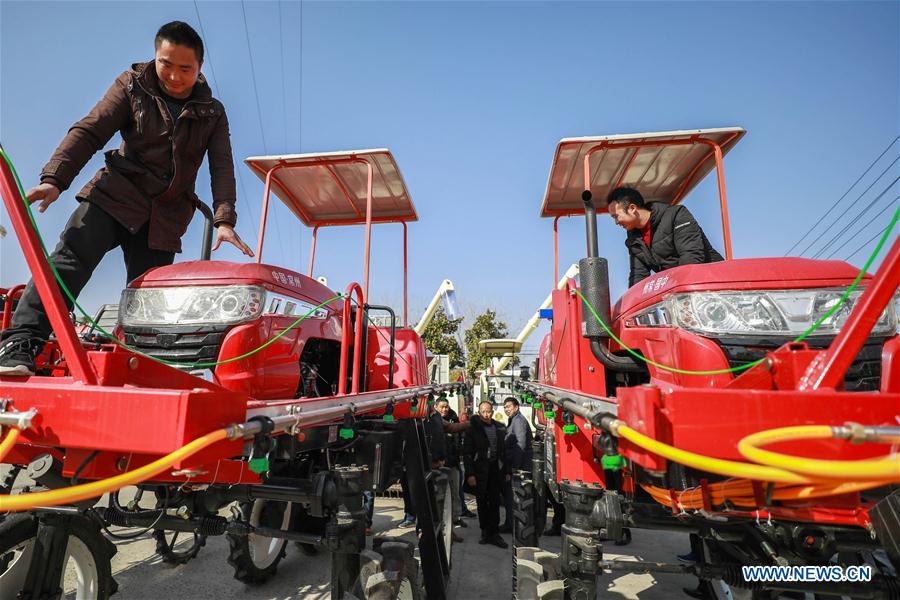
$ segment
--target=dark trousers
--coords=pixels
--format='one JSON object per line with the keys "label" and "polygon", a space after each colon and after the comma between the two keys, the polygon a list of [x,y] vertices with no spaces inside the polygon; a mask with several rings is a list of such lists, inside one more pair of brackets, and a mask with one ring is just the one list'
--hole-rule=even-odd
{"label": "dark trousers", "polygon": [[462,512],[466,512],[468,510],[466,505],[465,492],[465,479],[464,466],[461,461],[458,467],[459,477],[459,484],[458,488],[459,494],[460,505]]}
{"label": "dark trousers", "polygon": [[477,513],[482,536],[489,536],[499,532],[499,511],[502,492],[501,487],[501,475],[497,460],[475,465]]}
{"label": "dark trousers", "polygon": [[411,517],[415,518],[415,512],[414,510],[408,483],[407,474],[404,470],[400,480],[404,510],[404,518]]}
{"label": "dark trousers", "polygon": [[[61,279],[76,298],[89,280],[93,272],[107,252],[117,247],[122,247],[129,282],[155,267],[174,263],[174,253],[148,248],[149,222],[133,234],[102,209],[84,200],[74,211],[60,236],[60,240],[50,257]],[[22,335],[47,340],[51,331],[51,326],[33,280],[28,283],[13,315],[11,327],[4,331],[1,339]],[[72,301],[60,290],[68,310],[72,309]]]}

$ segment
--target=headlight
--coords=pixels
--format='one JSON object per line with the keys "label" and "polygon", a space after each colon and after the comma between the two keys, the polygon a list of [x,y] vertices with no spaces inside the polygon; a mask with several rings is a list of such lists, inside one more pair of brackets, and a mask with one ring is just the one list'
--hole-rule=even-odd
{"label": "headlight", "polygon": [[[626,321],[626,326],[677,326],[705,335],[716,336],[738,334],[800,336],[838,304],[846,289],[817,289],[812,290],[795,290],[695,292],[673,295]],[[835,335],[843,326],[863,291],[857,288],[811,335]],[[891,335],[896,332],[897,308],[892,301],[884,310],[872,330],[872,335]]]}
{"label": "headlight", "polygon": [[184,287],[129,289],[123,291],[119,307],[119,321],[123,326],[150,325],[221,324],[231,324],[253,319],[261,315],[266,293],[263,288],[256,286],[211,286],[209,287]]}

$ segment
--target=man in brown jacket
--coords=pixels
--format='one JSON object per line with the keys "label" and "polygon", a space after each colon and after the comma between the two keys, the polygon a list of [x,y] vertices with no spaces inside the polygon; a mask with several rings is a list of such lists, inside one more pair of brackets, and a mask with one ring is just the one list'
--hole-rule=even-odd
{"label": "man in brown jacket", "polygon": [[[51,257],[62,280],[76,298],[105,254],[117,246],[122,248],[129,282],[152,268],[173,263],[198,201],[193,187],[204,155],[208,154],[217,238],[213,249],[228,241],[248,256],[254,255],[234,230],[236,193],[228,121],[222,104],[212,97],[211,89],[200,72],[204,54],[202,38],[188,24],[176,21],[162,26],[155,37],[155,61],[136,64],[116,78],[111,87],[86,117],[73,125],[41,173],[40,184],[28,191],[26,198],[29,203],[39,202],[38,212],[43,212],[68,188],[89,159],[119,131],[123,140],[119,148],[105,153],[105,164],[77,195],[79,203],[68,222]],[[32,280],[25,289],[11,323],[0,340],[0,375],[34,375],[34,358],[40,353],[52,329]]]}

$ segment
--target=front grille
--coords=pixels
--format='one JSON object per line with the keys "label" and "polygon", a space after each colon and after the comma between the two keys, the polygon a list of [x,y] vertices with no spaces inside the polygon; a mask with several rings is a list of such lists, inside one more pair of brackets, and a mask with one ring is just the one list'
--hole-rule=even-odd
{"label": "front grille", "polygon": [[[849,391],[876,391],[880,390],[882,348],[886,340],[879,338],[870,338],[861,349],[854,361],[846,371],[844,381],[844,390]],[[717,340],[729,362],[730,367],[736,367],[762,358],[768,353],[793,340],[777,338],[765,338],[751,341],[745,338],[722,338]],[[834,337],[809,338],[805,341],[811,349],[825,349],[831,342]]]}
{"label": "front grille", "polygon": [[181,326],[177,327],[128,327],[124,329],[125,343],[155,358],[185,363],[185,368],[193,364],[200,363],[215,362],[218,358],[220,347],[229,326]]}

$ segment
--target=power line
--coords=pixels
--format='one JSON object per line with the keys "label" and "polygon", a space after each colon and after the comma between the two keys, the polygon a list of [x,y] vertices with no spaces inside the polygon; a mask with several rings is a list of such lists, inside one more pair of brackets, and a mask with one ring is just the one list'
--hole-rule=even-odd
{"label": "power line", "polygon": [[286,127],[287,119],[286,102],[285,79],[284,56],[283,26],[282,11],[282,1],[278,0],[279,41],[281,64],[282,101],[283,123],[282,129],[283,135],[283,150],[287,152],[287,136]]}
{"label": "power line", "polygon": [[851,236],[847,240],[843,242],[843,246],[835,248],[828,256],[824,257],[825,259],[829,259],[837,253],[837,252],[848,244],[859,235],[872,223],[888,210],[900,197],[900,196],[896,197],[874,216],[864,225],[860,228]]}
{"label": "power line", "polygon": [[[855,204],[857,202],[879,181],[900,159],[900,154],[888,166],[885,170],[881,172],[878,176],[851,204]],[[825,235],[841,218],[842,214],[838,216],[822,233],[820,237]],[[818,240],[813,240],[800,254],[801,256],[807,252]]]}
{"label": "power line", "polygon": [[880,231],[852,253],[845,258],[845,261],[848,261],[862,250],[871,243],[877,239],[885,232],[888,226],[886,226],[880,230]]}
{"label": "power line", "polygon": [[[873,207],[890,189],[900,179],[899,175],[879,194],[856,214],[848,223],[848,228],[850,224],[855,222]],[[844,235],[848,229],[844,228],[839,231],[830,241],[810,258],[817,258],[821,255]]]}
{"label": "power line", "polygon": [[[248,199],[249,197],[246,190],[241,172],[240,166],[236,162],[232,154],[232,162],[234,166],[234,171],[237,177],[243,196],[244,203],[247,208],[247,213],[252,225],[255,215],[252,210]],[[213,87],[218,98],[222,98],[217,84],[218,80],[215,74],[208,43],[205,46],[206,62],[209,64]],[[208,40],[204,30],[197,1],[195,0],[193,2],[203,40]],[[255,229],[259,230],[259,222],[257,219]]]}
{"label": "power line", "polygon": [[[251,75],[256,103],[257,114],[264,152],[268,155],[269,151],[266,141],[261,113],[261,106],[255,72],[254,61],[253,57],[245,8],[245,1],[241,0],[241,5],[244,29],[250,65]],[[286,259],[288,254],[285,250],[283,237],[280,232],[279,219],[276,217],[272,219],[275,225],[276,233],[282,253],[283,258]],[[273,212],[278,209],[272,208]]]}
{"label": "power line", "polygon": [[887,152],[900,137],[898,134],[889,144],[884,150],[869,166],[838,200],[834,202],[831,206],[822,216],[785,254],[785,256],[789,254],[816,228],[831,212],[837,205],[865,176],[874,166]]}
{"label": "power line", "polygon": [[256,106],[260,131],[264,150],[268,155],[268,147],[266,142],[261,111],[261,106],[259,98],[258,88],[255,73],[254,63],[245,9],[245,1],[241,0],[241,5],[244,29],[250,64],[250,67],[256,102]]}
{"label": "power line", "polygon": [[300,34],[299,47],[299,92],[298,115],[298,152],[302,152],[302,114],[303,74],[303,43],[304,39],[303,30],[303,0],[299,0],[299,30]]}
{"label": "power line", "polygon": [[[303,43],[304,39],[303,30],[303,0],[299,0],[299,60],[299,82],[298,105],[298,138],[297,153],[302,153],[302,116],[303,72]],[[302,243],[302,227],[297,239],[298,240],[298,250]],[[298,252],[298,261],[302,252],[301,248]],[[302,273],[302,268],[297,270]]]}

